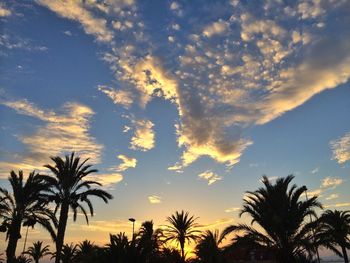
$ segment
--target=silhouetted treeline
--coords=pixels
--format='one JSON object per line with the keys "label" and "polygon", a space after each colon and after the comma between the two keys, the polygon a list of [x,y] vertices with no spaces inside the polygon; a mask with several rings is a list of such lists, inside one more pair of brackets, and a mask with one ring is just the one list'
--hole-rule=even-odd
{"label": "silhouetted treeline", "polygon": [[[21,262],[39,262],[44,256],[49,257],[57,263],[108,263],[182,263],[186,262],[211,263],[225,263],[254,260],[266,260],[284,263],[319,262],[318,247],[326,247],[349,263],[346,249],[350,249],[350,211],[325,210],[319,217],[315,210],[323,208],[316,195],[307,199],[305,186],[299,187],[291,184],[293,176],[277,179],[275,183],[270,182],[265,175],[262,180],[264,186],[254,191],[249,191],[244,199],[240,215],[247,214],[252,218],[251,224],[238,224],[229,226],[221,232],[214,230],[199,231],[198,218],[184,211],[177,211],[166,219],[167,225],[155,230],[153,221],[145,221],[130,240],[124,233],[110,234],[109,243],[104,246],[97,246],[93,242],[86,240],[78,244],[65,244],[64,240],[69,210],[72,210],[74,222],[79,211],[83,214],[87,222],[94,212],[91,197],[99,197],[106,203],[113,197],[101,188],[100,184],[87,176],[97,172],[86,160],[82,161],[73,153],[62,158],[58,156],[51,158],[53,164],[44,165],[50,170],[49,174],[30,173],[25,179],[22,171],[10,173],[9,180],[12,189],[0,189],[0,232],[6,233],[6,255],[0,253],[0,262],[14,263]],[[32,244],[20,256],[16,257],[16,250],[22,227],[34,227],[41,224],[51,237],[55,246],[53,251],[39,241]],[[186,247],[191,243],[195,245],[194,256],[186,255]]]}

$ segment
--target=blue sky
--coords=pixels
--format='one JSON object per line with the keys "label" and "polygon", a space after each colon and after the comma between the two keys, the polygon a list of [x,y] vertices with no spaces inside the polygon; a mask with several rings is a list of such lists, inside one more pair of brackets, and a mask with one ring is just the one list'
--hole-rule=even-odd
{"label": "blue sky", "polygon": [[[285,4],[278,1],[163,1],[103,0],[71,1],[37,0],[33,1],[0,1],[0,186],[7,186],[6,179],[11,169],[29,171],[33,170],[44,171],[42,165],[50,162],[49,156],[62,155],[73,150],[85,157],[89,157],[99,170],[94,179],[99,180],[116,198],[107,206],[98,203],[95,216],[88,229],[82,219],[71,225],[67,240],[80,241],[82,229],[87,237],[102,243],[106,242],[109,232],[130,231],[129,216],[135,217],[138,223],[153,218],[157,225],[163,224],[166,217],[176,210],[185,209],[200,217],[200,222],[208,228],[221,228],[230,223],[247,220],[238,218],[237,210],[241,205],[244,192],[261,186],[259,180],[264,173],[272,178],[294,174],[297,185],[307,185],[310,194],[317,194],[328,208],[349,209],[350,113],[350,37],[349,18],[350,6],[348,1],[299,0]],[[32,232],[31,239],[49,237],[39,229]]]}

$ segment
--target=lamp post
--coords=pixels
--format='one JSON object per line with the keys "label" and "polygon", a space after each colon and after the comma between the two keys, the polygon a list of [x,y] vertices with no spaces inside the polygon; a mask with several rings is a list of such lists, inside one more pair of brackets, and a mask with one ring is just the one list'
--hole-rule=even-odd
{"label": "lamp post", "polygon": [[132,241],[134,241],[134,225],[136,220],[133,218],[129,218],[129,221],[133,223],[132,236]]}

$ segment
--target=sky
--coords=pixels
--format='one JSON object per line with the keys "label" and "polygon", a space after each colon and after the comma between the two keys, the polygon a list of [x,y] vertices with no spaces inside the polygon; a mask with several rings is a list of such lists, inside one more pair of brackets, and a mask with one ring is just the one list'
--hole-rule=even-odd
{"label": "sky", "polygon": [[[253,191],[262,185],[260,180],[263,174],[273,180],[291,174],[295,175],[294,184],[307,186],[309,196],[316,194],[327,209],[350,210],[350,82],[350,2],[345,0],[260,1],[256,0],[209,1],[125,0],[62,0],[8,1],[0,0],[0,187],[8,187],[7,178],[11,170],[46,172],[43,165],[52,163],[50,156],[62,155],[74,151],[86,158],[100,171],[91,177],[100,182],[115,198],[107,205],[96,199],[96,213],[87,226],[82,216],[68,224],[66,242],[78,242],[87,238],[98,244],[107,243],[109,233],[126,232],[130,237],[132,227],[127,218],[136,218],[136,228],[145,220],[152,219],[157,226],[165,225],[165,218],[178,210],[186,210],[197,217],[202,229],[221,229],[229,224],[250,221],[248,216],[238,217],[245,190]],[[40,239],[50,243],[49,234],[37,227],[29,230],[29,243]],[[0,251],[5,250],[5,242],[0,242]],[[20,250],[24,243],[22,238],[18,245]]]}

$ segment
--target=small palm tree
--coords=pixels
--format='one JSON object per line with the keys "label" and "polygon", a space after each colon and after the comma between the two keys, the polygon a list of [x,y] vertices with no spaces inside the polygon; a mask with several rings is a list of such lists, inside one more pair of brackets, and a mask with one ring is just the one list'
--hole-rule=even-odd
{"label": "small palm tree", "polygon": [[184,263],[185,261],[185,251],[184,253],[185,244],[188,243],[188,244],[198,239],[200,231],[194,229],[198,226],[195,222],[197,218],[193,216],[190,217],[188,212],[181,211],[181,212],[176,211],[174,214],[167,218],[167,220],[170,224],[166,226],[165,234],[166,238],[165,237],[165,242],[171,241],[175,241],[180,246],[181,250],[181,258]]}
{"label": "small palm tree", "polygon": [[[349,263],[348,255],[346,250],[350,248],[350,211],[326,210],[321,216],[318,221],[318,229],[316,235],[316,239],[318,243],[335,252],[340,257],[344,258],[345,263]],[[340,253],[339,248],[340,247],[342,251]]]}
{"label": "small palm tree", "polygon": [[[61,258],[62,263],[71,263],[75,262],[76,257],[78,250],[78,246],[71,243],[72,244],[65,244],[62,248],[61,255],[60,259]],[[57,255],[56,253],[56,257],[57,259]]]}
{"label": "small palm tree", "polygon": [[33,226],[37,223],[44,227],[51,235],[52,238],[55,239],[55,232],[51,223],[52,222],[54,226],[57,226],[57,221],[52,211],[47,207],[48,201],[46,198],[44,193],[48,190],[49,186],[44,179],[42,175],[37,174],[34,172],[30,173],[26,181],[24,181],[23,171],[19,171],[18,176],[13,170],[10,174],[9,181],[11,185],[13,193],[11,194],[5,189],[0,188],[1,198],[3,202],[2,205],[2,211],[0,217],[3,219],[2,230],[8,231],[6,237],[9,241],[6,251],[7,258],[7,262],[13,262],[15,259],[15,255],[18,239],[21,238],[20,232],[22,224],[26,226]]}
{"label": "small palm tree", "polygon": [[162,236],[162,231],[159,229],[154,230],[154,226],[153,221],[146,221],[142,223],[140,230],[136,239],[137,239],[137,245],[144,263],[145,262],[152,262],[157,255],[159,251],[161,244],[162,244],[161,239],[163,235]]}
{"label": "small palm tree", "polygon": [[73,220],[76,221],[78,209],[84,214],[87,224],[88,222],[88,217],[86,209],[83,205],[84,202],[88,206],[91,216],[93,216],[94,212],[92,203],[89,197],[97,197],[102,199],[106,204],[112,197],[110,194],[103,190],[98,188],[93,188],[93,185],[101,186],[101,184],[95,181],[83,179],[90,174],[98,171],[95,169],[90,169],[91,165],[86,165],[87,159],[81,162],[79,157],[75,157],[73,152],[70,156],[66,155],[64,160],[60,156],[50,158],[54,162],[54,166],[50,165],[45,165],[53,174],[53,176],[46,176],[46,180],[51,186],[51,193],[49,196],[50,200],[56,203],[55,213],[60,207],[60,211],[56,243],[56,249],[57,255],[55,261],[56,263],[60,263],[61,248],[62,250],[68,217],[69,208],[71,208],[73,212]]}
{"label": "small palm tree", "polygon": [[110,255],[110,261],[119,263],[128,262],[130,254],[131,242],[129,242],[128,238],[125,234],[125,233],[120,232],[119,234],[115,235],[110,235],[110,242],[107,246],[108,251]]}
{"label": "small palm tree", "polygon": [[28,248],[28,250],[23,254],[27,254],[31,257],[32,257],[35,262],[35,263],[39,263],[39,260],[45,256],[51,254],[49,249],[49,245],[47,245],[43,247],[43,242],[41,241],[36,241],[38,242],[34,242],[32,246]]}
{"label": "small palm tree", "polygon": [[248,225],[244,224],[240,224],[228,227],[224,232],[226,234],[233,232],[243,232],[245,236],[239,236],[235,239],[240,242],[253,247],[260,246],[272,248],[277,252],[277,257],[280,262],[297,262],[297,258],[303,257],[306,253],[313,254],[315,250],[311,229],[311,224],[306,223],[306,220],[310,215],[316,217],[314,209],[322,207],[315,196],[305,201],[300,199],[302,194],[307,190],[305,186],[299,188],[295,185],[289,186],[294,177],[291,175],[284,178],[280,178],[276,180],[275,184],[271,184],[268,178],[264,176],[262,181],[264,186],[253,192],[247,192],[248,196],[245,198],[243,208],[241,211],[240,216],[245,213],[249,214],[252,218],[251,224],[255,223],[259,225],[263,231],[259,231]]}
{"label": "small palm tree", "polygon": [[20,256],[16,258],[14,262],[17,263],[30,263],[32,262],[30,258],[25,257],[24,255],[20,255]]}
{"label": "small palm tree", "polygon": [[88,240],[84,240],[84,241],[79,243],[77,247],[78,249],[76,256],[76,261],[78,262],[85,263],[89,263],[89,262],[93,263],[98,261],[98,259],[96,257],[97,246],[96,246],[91,242]]}
{"label": "small palm tree", "polygon": [[203,234],[202,234],[198,243],[196,247],[195,253],[197,257],[201,263],[221,263],[224,261],[222,251],[220,247],[226,235],[223,232],[220,236],[218,230],[212,231],[208,230]]}

